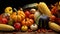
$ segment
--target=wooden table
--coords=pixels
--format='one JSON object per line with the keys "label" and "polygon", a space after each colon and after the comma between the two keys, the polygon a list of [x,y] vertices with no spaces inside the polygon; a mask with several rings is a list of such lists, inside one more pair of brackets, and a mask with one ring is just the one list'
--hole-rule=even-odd
{"label": "wooden table", "polygon": [[0,34],[60,34],[60,33],[52,32],[45,32],[47,33],[40,32],[42,33],[34,32],[0,32]]}

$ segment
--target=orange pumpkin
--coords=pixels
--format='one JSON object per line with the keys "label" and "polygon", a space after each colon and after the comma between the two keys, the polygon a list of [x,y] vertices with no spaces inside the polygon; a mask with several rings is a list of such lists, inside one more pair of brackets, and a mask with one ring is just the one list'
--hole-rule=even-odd
{"label": "orange pumpkin", "polygon": [[18,10],[17,12],[13,12],[10,17],[15,21],[17,21],[21,22],[25,17],[25,15],[23,11]]}
{"label": "orange pumpkin", "polygon": [[14,21],[19,21],[19,23],[22,19],[21,16],[12,14],[11,17]]}
{"label": "orange pumpkin", "polygon": [[25,15],[23,11],[22,10],[18,10],[18,16],[19,14],[22,18],[23,20],[25,17]]}
{"label": "orange pumpkin", "polygon": [[25,18],[27,19],[25,19],[20,23],[23,25],[29,26],[33,24],[34,23],[33,19]]}

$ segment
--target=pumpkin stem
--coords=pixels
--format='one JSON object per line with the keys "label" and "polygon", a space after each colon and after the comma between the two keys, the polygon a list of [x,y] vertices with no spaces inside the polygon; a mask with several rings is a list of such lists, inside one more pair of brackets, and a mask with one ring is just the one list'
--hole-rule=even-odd
{"label": "pumpkin stem", "polygon": [[20,8],[21,11],[24,11],[22,10],[24,9]]}
{"label": "pumpkin stem", "polygon": [[17,9],[15,7],[14,9],[18,15]]}

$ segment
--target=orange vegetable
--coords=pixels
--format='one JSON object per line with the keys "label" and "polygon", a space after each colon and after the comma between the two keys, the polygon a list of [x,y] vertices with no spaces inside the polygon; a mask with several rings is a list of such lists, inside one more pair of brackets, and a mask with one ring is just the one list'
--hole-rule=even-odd
{"label": "orange vegetable", "polygon": [[26,25],[29,26],[33,24],[34,22],[34,20],[32,19],[27,18],[25,19],[21,22],[22,25]]}
{"label": "orange vegetable", "polygon": [[25,15],[23,11],[18,10],[17,12],[13,12],[11,16],[10,17],[15,21],[17,21],[21,22],[25,17]]}

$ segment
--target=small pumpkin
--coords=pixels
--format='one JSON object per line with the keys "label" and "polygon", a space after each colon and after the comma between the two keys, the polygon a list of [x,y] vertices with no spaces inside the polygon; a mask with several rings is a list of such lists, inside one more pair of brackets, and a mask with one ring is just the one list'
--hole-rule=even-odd
{"label": "small pumpkin", "polygon": [[23,11],[22,10],[18,10],[18,16],[19,14],[22,18],[23,20],[25,17],[25,15]]}
{"label": "small pumpkin", "polygon": [[34,22],[34,20],[32,19],[27,18],[25,19],[20,23],[23,25],[29,26],[33,24]]}
{"label": "small pumpkin", "polygon": [[21,27],[21,31],[25,32],[26,31],[28,30],[28,27],[24,25],[24,26]]}
{"label": "small pumpkin", "polygon": [[39,27],[35,24],[33,24],[30,26],[31,30],[37,30],[38,28]]}
{"label": "small pumpkin", "polygon": [[12,14],[11,17],[14,21],[19,21],[20,22],[22,20],[20,15]]}
{"label": "small pumpkin", "polygon": [[31,9],[30,11],[33,15],[36,11],[36,9]]}
{"label": "small pumpkin", "polygon": [[18,10],[17,12],[13,12],[13,15],[12,13],[11,17],[14,21],[18,21],[21,22],[25,17],[25,15],[23,11]]}

